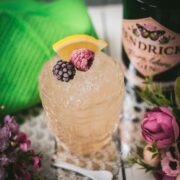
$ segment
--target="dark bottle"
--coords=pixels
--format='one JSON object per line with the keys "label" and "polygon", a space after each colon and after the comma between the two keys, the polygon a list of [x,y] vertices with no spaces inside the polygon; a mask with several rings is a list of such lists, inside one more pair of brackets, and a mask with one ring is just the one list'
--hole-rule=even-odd
{"label": "dark bottle", "polygon": [[[168,96],[173,94],[173,87],[175,79],[180,75],[180,0],[125,0],[123,2],[124,9],[123,10],[123,20],[122,63],[125,71],[126,85],[127,92],[125,97],[124,114],[123,120],[125,123],[130,122],[133,124],[141,121],[145,111],[149,108],[137,95],[137,91],[142,85],[145,78],[149,76],[153,76],[155,82],[162,83],[164,93]],[[127,129],[127,133],[132,133],[134,137],[139,137],[140,134],[136,128],[135,132],[129,132]],[[136,144],[134,139],[132,139],[132,143]],[[138,133],[138,136],[137,136],[133,133]],[[131,142],[127,142],[127,144]]]}
{"label": "dark bottle", "polygon": [[[123,49],[122,58],[126,69],[130,69],[130,66],[133,66],[130,71],[137,75],[139,78],[143,79],[149,75],[153,75],[155,81],[160,82],[165,82],[171,84],[175,80],[177,76],[180,76],[180,0],[174,0],[171,1],[167,0],[124,0],[124,9],[123,13],[124,21],[123,34],[124,32],[123,45]],[[133,58],[130,56],[140,56],[135,59],[136,62],[133,62]],[[126,47],[128,40],[130,44],[131,43],[130,47]],[[128,55],[130,50],[131,50],[132,55]],[[126,30],[131,27],[130,31]]]}

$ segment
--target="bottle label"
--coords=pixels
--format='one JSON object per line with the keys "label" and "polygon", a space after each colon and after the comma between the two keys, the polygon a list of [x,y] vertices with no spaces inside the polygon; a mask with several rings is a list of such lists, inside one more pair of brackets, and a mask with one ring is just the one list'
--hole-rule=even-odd
{"label": "bottle label", "polygon": [[150,17],[142,19],[134,20],[123,20],[123,43],[125,51],[129,59],[135,68],[144,76],[153,76],[161,73],[166,71],[171,68],[180,63],[180,35],[174,32],[160,24],[155,20]]}

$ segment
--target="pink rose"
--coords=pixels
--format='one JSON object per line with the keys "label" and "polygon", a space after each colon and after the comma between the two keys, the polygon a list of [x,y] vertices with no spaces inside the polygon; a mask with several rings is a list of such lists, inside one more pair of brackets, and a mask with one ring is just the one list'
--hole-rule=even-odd
{"label": "pink rose", "polygon": [[147,143],[151,143],[154,141],[156,141],[157,145],[158,148],[163,149],[161,148],[166,148],[173,144],[177,139],[179,135],[179,128],[175,118],[172,113],[171,110],[166,107],[158,107],[160,108],[155,108],[151,111],[146,113],[143,121],[141,126],[142,130],[142,134],[145,139]]}

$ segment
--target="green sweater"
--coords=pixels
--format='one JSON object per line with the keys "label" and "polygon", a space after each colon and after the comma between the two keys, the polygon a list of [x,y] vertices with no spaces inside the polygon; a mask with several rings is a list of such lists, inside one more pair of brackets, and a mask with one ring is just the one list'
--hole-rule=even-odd
{"label": "green sweater", "polygon": [[1,0],[0,3],[0,76],[0,105],[4,105],[5,109],[0,115],[7,113],[12,113],[32,106],[40,102],[38,91],[38,76],[42,66],[45,62],[55,55],[52,49],[52,44],[64,37],[73,34],[87,34],[95,36],[95,32],[89,17],[83,0],[55,0],[51,2],[46,2],[34,0]]}

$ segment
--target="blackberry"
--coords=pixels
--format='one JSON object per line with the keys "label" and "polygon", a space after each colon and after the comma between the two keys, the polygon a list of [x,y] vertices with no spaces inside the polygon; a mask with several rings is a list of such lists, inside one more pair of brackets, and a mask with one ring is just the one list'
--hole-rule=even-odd
{"label": "blackberry", "polygon": [[53,67],[53,73],[57,78],[59,80],[67,82],[72,79],[73,79],[76,72],[74,65],[68,62],[62,60],[58,60],[54,66]]}

